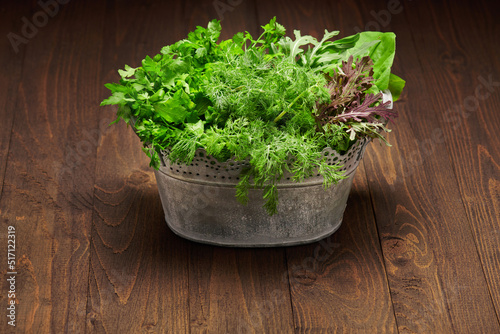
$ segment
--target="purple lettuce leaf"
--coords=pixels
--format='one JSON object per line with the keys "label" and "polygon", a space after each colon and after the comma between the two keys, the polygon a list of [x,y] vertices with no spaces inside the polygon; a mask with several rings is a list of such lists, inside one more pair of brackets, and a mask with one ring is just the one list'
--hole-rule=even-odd
{"label": "purple lettuce leaf", "polygon": [[353,65],[353,56],[351,56],[347,62],[343,61],[339,69],[333,73],[332,77],[328,78],[329,82],[328,87],[330,95],[330,103],[317,104],[317,111],[315,117],[319,129],[322,129],[325,124],[354,121],[356,122],[383,123],[397,117],[397,113],[388,108],[391,102],[379,103],[382,99],[382,94],[366,94],[367,90],[373,85],[373,61],[367,56],[357,60]]}

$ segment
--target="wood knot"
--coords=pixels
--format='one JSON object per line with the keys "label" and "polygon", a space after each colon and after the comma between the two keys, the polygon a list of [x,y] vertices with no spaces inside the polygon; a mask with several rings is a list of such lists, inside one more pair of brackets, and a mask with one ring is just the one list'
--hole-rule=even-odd
{"label": "wood knot", "polygon": [[139,170],[136,170],[132,172],[128,179],[128,183],[137,186],[141,184],[148,183],[151,179],[150,175],[149,174]]}
{"label": "wood knot", "polygon": [[307,285],[311,285],[316,281],[318,276],[316,273],[309,270],[303,269],[298,269],[294,271],[293,271],[291,276],[294,281],[300,284]]}
{"label": "wood knot", "polygon": [[467,59],[465,55],[461,52],[459,51],[455,51],[451,52],[445,52],[440,55],[441,63],[454,73],[459,73],[466,69],[467,65]]}
{"label": "wood knot", "polygon": [[98,321],[98,313],[92,310],[87,315],[87,320],[90,326],[91,327],[95,327],[95,326]]}
{"label": "wood knot", "polygon": [[384,252],[387,256],[391,263],[399,267],[403,267],[407,265],[412,259],[414,255],[412,251],[408,249],[407,244],[405,239],[398,237],[394,237],[390,236],[383,239],[383,246]]}
{"label": "wood knot", "polygon": [[142,327],[143,331],[147,333],[151,333],[155,332],[155,327],[157,327],[153,324],[144,324]]}

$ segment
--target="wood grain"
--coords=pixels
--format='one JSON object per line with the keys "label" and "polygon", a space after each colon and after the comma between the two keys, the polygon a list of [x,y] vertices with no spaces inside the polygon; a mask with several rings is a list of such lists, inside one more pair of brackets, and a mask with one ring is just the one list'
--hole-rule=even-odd
{"label": "wood grain", "polygon": [[293,323],[286,266],[286,260],[282,249],[236,249],[197,245],[192,247],[190,262],[190,297],[191,331],[195,333],[289,333],[293,331]]}
{"label": "wood grain", "polygon": [[[99,55],[102,40],[100,32],[103,20],[102,10],[97,3],[83,7],[70,4],[60,8],[59,13],[48,21],[25,46],[24,65],[15,106],[15,116],[9,150],[9,160],[5,174],[5,181],[0,205],[3,235],[7,224],[16,228],[17,280],[17,319],[16,332],[35,332],[81,332],[85,325],[85,314],[89,264],[88,260],[95,156],[95,148],[84,135],[97,127],[93,106],[96,102],[96,87],[99,65],[95,60]],[[29,11],[21,14],[30,18],[41,10],[34,2]],[[4,314],[1,318],[2,331],[7,328]],[[17,22],[21,17],[11,17]],[[82,41],[78,36],[86,36]]]}
{"label": "wood grain", "polygon": [[397,328],[379,241],[372,209],[369,190],[363,166],[359,165],[341,228],[333,235],[317,243],[305,246],[289,248],[287,254],[296,332],[301,333],[317,332],[366,333],[396,333]]}
{"label": "wood grain", "polygon": [[[400,332],[474,332],[478,327],[487,332],[497,332],[499,328],[465,211],[463,205],[450,158],[443,142],[449,139],[439,125],[437,115],[443,106],[439,105],[435,82],[431,80],[444,72],[435,73],[435,68],[424,65],[424,59],[436,59],[420,52],[433,34],[428,30],[425,39],[415,37],[411,32],[426,30],[429,7],[424,4],[406,4],[405,12],[395,17],[385,29],[395,31],[399,40],[395,72],[401,74],[408,82],[405,96],[397,105],[401,116],[397,121],[397,128],[389,138],[395,145],[389,150],[374,145],[368,152],[365,163],[384,253],[391,292]],[[385,2],[375,3],[377,11],[385,9]],[[372,9],[365,6],[364,19],[369,20],[368,12]],[[450,33],[446,30],[434,30],[434,34]],[[429,98],[416,99],[416,95]]]}
{"label": "wood grain", "polygon": [[[103,131],[97,155],[96,178],[94,196],[90,285],[86,332],[111,333],[122,332],[131,333],[154,332],[182,333],[189,331],[188,314],[188,243],[174,235],[166,227],[153,171],[148,165],[149,161],[141,149],[142,145],[131,129],[122,124]],[[150,2],[129,3],[125,6],[121,2],[108,0],[105,13],[108,20],[105,26],[103,38],[106,42],[102,58],[103,74],[98,87],[103,87],[105,82],[116,82],[119,78],[115,70],[127,64],[136,67],[146,55],[154,56],[162,46],[180,40],[179,29],[174,23],[182,9],[180,4],[175,6]],[[108,123],[115,117],[113,108],[101,108],[101,121]],[[109,94],[102,89],[101,99]]]}
{"label": "wood grain", "polygon": [[[0,25],[0,35],[8,38],[2,38],[0,44],[1,50],[5,50],[0,54],[0,63],[4,65],[0,69],[0,77],[3,78],[0,82],[0,114],[1,123],[0,128],[0,199],[2,195],[3,184],[8,155],[9,146],[11,137],[13,121],[15,114],[15,106],[17,94],[21,77],[25,47],[24,43],[18,44],[15,36],[23,37],[21,32],[22,24],[21,18],[23,14],[30,11],[30,5],[19,6],[12,3],[3,3],[0,7],[2,17],[10,15],[18,20],[1,20]],[[12,40],[14,44],[9,40],[9,35]]]}
{"label": "wood grain", "polygon": [[[473,2],[476,10],[472,11],[466,10],[472,3],[461,6],[449,6],[450,11],[445,19],[440,19],[439,14],[445,12],[446,3],[433,6],[425,29],[413,32],[414,36],[418,40],[431,29],[444,30],[447,26],[445,22],[453,17],[471,16],[464,24],[454,25],[447,35],[441,34],[428,38],[424,46],[419,52],[439,57],[437,62],[430,62],[428,56],[421,61],[423,65],[435,70],[439,67],[444,75],[434,77],[432,82],[437,88],[436,95],[449,94],[455,96],[455,103],[438,116],[439,123],[447,137],[446,146],[449,152],[465,209],[473,232],[477,248],[498,318],[500,319],[500,251],[498,246],[500,242],[500,147],[498,143],[498,129],[500,129],[500,63],[497,58],[500,51],[499,43],[490,43],[500,37],[497,21],[491,14],[500,11],[500,4],[496,2],[487,5]],[[450,114],[454,116],[451,122],[446,116]],[[433,102],[439,102],[434,97]]]}
{"label": "wood grain", "polygon": [[[131,332],[163,332],[180,333],[188,331],[188,280],[187,242],[173,235],[166,227],[154,175],[148,167],[148,162],[140,148],[137,138],[130,136],[130,128],[121,127],[111,134],[106,134],[98,154],[99,160],[95,190],[95,200],[92,236],[90,298],[88,307],[87,332],[115,333],[116,331]],[[112,156],[122,161],[122,165],[110,164],[104,160]],[[128,149],[118,149],[124,145]]]}

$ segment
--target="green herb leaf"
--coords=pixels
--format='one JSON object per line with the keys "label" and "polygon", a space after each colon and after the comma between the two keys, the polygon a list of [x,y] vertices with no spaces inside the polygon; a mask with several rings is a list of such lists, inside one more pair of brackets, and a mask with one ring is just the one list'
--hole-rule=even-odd
{"label": "green herb leaf", "polygon": [[119,68],[118,72],[122,78],[123,79],[125,79],[135,74],[136,69],[135,68],[131,68],[129,65],[125,65],[125,69],[124,70],[120,70]]}
{"label": "green herb leaf", "polygon": [[100,105],[102,106],[107,105],[111,105],[124,103],[125,101],[125,94],[121,91],[114,91],[110,97],[102,101]]}
{"label": "green herb leaf", "polygon": [[185,107],[180,103],[182,102],[172,99],[170,99],[162,103],[155,104],[154,107],[155,111],[166,121],[170,123],[178,124],[184,122],[187,115],[187,111]]}

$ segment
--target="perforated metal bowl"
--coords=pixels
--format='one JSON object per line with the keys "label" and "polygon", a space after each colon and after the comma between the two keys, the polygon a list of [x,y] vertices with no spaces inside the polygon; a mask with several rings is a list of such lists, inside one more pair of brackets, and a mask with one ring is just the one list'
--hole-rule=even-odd
{"label": "perforated metal bowl", "polygon": [[263,207],[262,189],[250,189],[248,205],[242,205],[235,199],[236,188],[241,170],[248,165],[247,161],[236,161],[232,160],[222,163],[209,156],[201,149],[197,150],[194,161],[189,165],[171,164],[166,157],[167,153],[163,152],[162,166],[155,173],[167,224],[179,236],[198,242],[225,246],[254,247],[286,246],[308,243],[321,239],[335,232],[340,226],[355,172],[369,139],[361,139],[343,156],[328,148],[323,151],[330,164],[340,164],[347,177],[325,190],[323,186],[323,177],[317,175],[298,183],[293,181],[290,175],[286,175],[278,185],[279,204],[277,214],[269,216]]}

